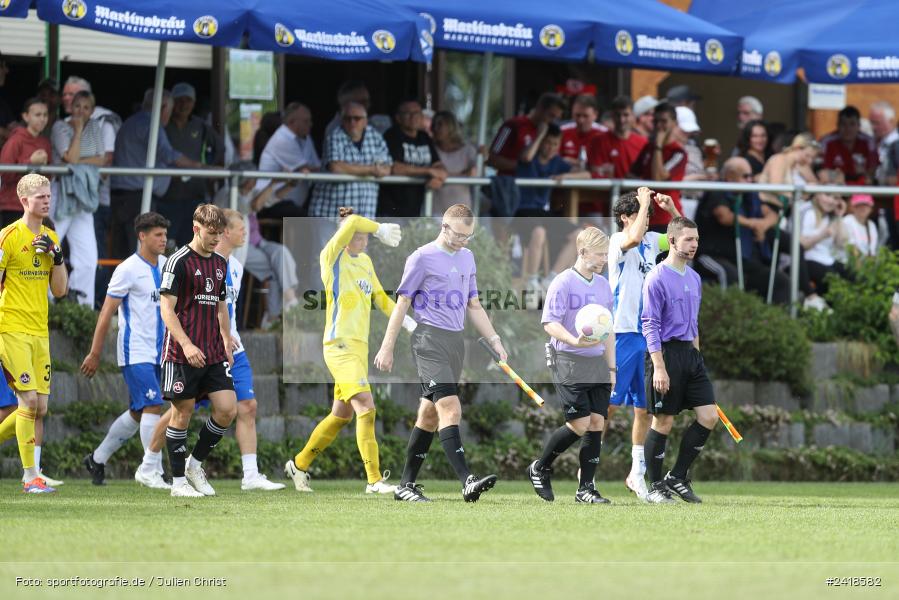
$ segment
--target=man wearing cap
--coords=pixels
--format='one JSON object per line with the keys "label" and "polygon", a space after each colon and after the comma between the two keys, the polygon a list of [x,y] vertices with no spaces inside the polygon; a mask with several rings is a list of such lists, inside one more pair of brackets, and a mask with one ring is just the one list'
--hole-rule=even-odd
{"label": "man wearing cap", "polygon": [[[205,165],[223,166],[224,158],[224,145],[212,127],[202,119],[192,114],[196,100],[196,93],[194,87],[187,83],[178,83],[172,88],[173,108],[170,121],[165,127],[165,131],[171,145],[175,150],[190,159]],[[201,178],[175,177],[157,207],[158,212],[167,218],[171,223],[168,233],[169,239],[174,239],[177,247],[187,243],[193,238],[192,216],[197,206],[208,199],[207,180]]]}
{"label": "man wearing cap", "polygon": [[[111,222],[110,193],[109,179],[104,177],[104,184],[100,187],[99,204],[94,214],[94,229],[98,247],[98,258],[105,258],[109,257],[108,240]],[[117,134],[122,124],[122,120],[119,115],[107,108],[96,105],[89,119],[98,121],[101,125],[102,140],[107,166],[112,164]],[[61,95],[58,95],[65,115],[70,115],[75,94],[81,91],[93,92],[90,84],[87,80],[77,76],[69,76],[63,86]],[[102,273],[98,275],[95,287],[95,298],[104,298],[109,275]],[[54,122],[51,134],[62,135]],[[132,225],[128,224],[128,229],[132,230]]]}
{"label": "man wearing cap", "polygon": [[653,128],[653,111],[659,102],[656,98],[647,95],[640,98],[634,103],[633,112],[635,120],[634,131],[640,135],[648,139],[652,132]]}
{"label": "man wearing cap", "polygon": [[664,100],[669,104],[675,107],[680,106],[684,106],[694,110],[696,102],[702,99],[702,97],[693,93],[688,85],[677,85],[669,89]]}

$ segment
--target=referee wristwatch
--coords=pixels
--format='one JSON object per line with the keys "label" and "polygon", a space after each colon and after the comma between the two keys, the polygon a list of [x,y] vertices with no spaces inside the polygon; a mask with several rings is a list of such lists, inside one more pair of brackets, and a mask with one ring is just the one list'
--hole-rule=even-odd
{"label": "referee wristwatch", "polygon": [[492,335],[489,339],[488,337],[488,342],[492,344],[501,341],[501,337],[497,334]]}

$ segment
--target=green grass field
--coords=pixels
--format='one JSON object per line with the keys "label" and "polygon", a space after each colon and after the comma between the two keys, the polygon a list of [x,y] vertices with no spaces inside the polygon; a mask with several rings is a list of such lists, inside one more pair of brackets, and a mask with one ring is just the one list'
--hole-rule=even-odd
{"label": "green grass field", "polygon": [[[555,481],[556,503],[539,501],[525,481],[502,481],[476,505],[463,503],[454,482],[424,482],[434,504],[400,504],[388,497],[364,496],[360,482],[314,481],[315,494],[241,492],[236,481],[214,481],[219,497],[188,501],[119,480],[99,489],[84,481],[68,481],[56,496],[24,496],[14,481],[0,481],[0,498],[5,516],[0,527],[5,562],[0,563],[0,597],[87,597],[91,598],[186,597],[184,588],[161,585],[150,577],[188,578],[190,597],[293,598],[591,598],[780,598],[899,597],[899,484],[697,483],[696,489],[706,502],[701,505],[648,506],[638,503],[619,482],[600,483],[599,489],[615,503],[611,506],[573,505],[574,482]],[[49,578],[118,576],[148,580],[144,587],[50,588]],[[826,577],[879,577],[881,586],[867,589],[826,586]],[[227,587],[194,586],[194,577],[225,578]],[[41,578],[41,587],[17,586],[16,577]]]}

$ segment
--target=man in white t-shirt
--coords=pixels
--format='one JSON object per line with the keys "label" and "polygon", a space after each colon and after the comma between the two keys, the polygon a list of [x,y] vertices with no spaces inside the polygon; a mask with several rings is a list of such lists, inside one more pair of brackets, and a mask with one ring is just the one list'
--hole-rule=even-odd
{"label": "man in white t-shirt", "polygon": [[646,342],[641,329],[640,317],[642,312],[643,284],[646,276],[656,264],[657,255],[669,249],[666,235],[648,231],[654,202],[673,217],[680,216],[670,196],[642,187],[635,192],[630,192],[619,197],[613,211],[619,231],[611,236],[608,256],[609,282],[613,292],[613,316],[616,348],[617,377],[610,399],[609,422],[618,406],[634,406],[634,419],[632,431],[632,467],[624,483],[643,501],[648,493],[644,477],[646,469],[643,446],[652,417],[647,413],[644,377]]}
{"label": "man in white t-shirt", "polygon": [[[111,455],[139,430],[143,448],[148,452],[154,427],[159,420],[163,402],[159,386],[160,357],[164,328],[159,308],[161,275],[166,258],[163,254],[167,240],[168,220],[156,213],[148,212],[138,216],[134,225],[140,244],[139,251],[125,260],[115,269],[109,284],[106,298],[98,319],[90,351],[81,365],[81,372],[87,377],[92,377],[98,369],[104,343],[113,314],[118,311],[117,361],[129,391],[130,405],[111,425],[105,438],[96,449],[85,457],[83,462],[91,476],[94,485],[104,485],[105,465]],[[153,468],[140,483],[152,488],[167,489],[171,487],[162,480],[161,453],[157,452],[152,458]]]}

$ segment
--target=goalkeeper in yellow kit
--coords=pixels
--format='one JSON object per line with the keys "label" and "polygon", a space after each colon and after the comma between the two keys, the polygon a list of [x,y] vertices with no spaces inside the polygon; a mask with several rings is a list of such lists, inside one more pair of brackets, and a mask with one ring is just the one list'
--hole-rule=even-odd
{"label": "goalkeeper in yellow kit", "polygon": [[0,296],[0,357],[7,379],[15,389],[19,408],[0,423],[0,440],[16,436],[24,472],[23,484],[25,493],[47,493],[56,491],[47,485],[35,465],[35,419],[46,414],[51,378],[48,321],[48,286],[55,298],[65,296],[67,289],[67,272],[56,233],[41,223],[49,213],[51,195],[49,179],[41,175],[28,173],[17,183],[17,193],[24,210],[23,217],[0,231],[0,278],[2,285]]}
{"label": "goalkeeper in yellow kit", "polygon": [[[375,408],[368,379],[368,341],[372,301],[388,318],[396,304],[384,291],[366,250],[370,233],[387,245],[395,248],[401,240],[400,226],[396,224],[379,223],[353,214],[351,208],[340,208],[341,226],[320,253],[320,269],[326,295],[326,317],[323,345],[324,360],[335,382],[332,412],[315,427],[302,451],[285,465],[285,474],[293,480],[297,491],[311,492],[308,470],[314,458],[327,448],[342,428],[350,422],[355,411],[357,420],[356,429],[357,442],[367,475],[366,493],[393,494],[395,486],[386,484],[389,472],[381,474],[377,442],[375,436]],[[415,321],[407,316],[403,326],[410,331],[415,328]]]}

